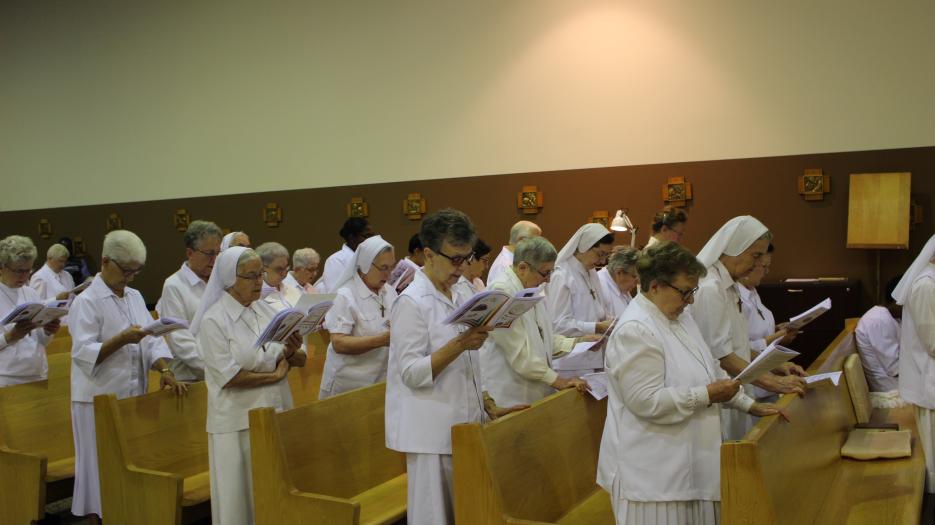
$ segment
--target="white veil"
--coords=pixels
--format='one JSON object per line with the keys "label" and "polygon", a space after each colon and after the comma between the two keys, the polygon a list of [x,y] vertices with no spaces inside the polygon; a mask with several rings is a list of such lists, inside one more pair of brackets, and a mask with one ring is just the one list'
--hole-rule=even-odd
{"label": "white veil", "polygon": [[225,250],[218,256],[208,281],[197,311],[190,326],[191,333],[197,335],[202,320],[207,310],[220,299],[227,289],[235,284],[237,263],[242,254],[251,248],[235,246]]}

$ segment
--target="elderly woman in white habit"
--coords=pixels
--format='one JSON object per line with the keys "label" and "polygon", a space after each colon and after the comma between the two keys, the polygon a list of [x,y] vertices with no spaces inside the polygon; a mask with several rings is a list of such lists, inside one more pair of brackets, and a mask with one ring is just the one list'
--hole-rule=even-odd
{"label": "elderly woman in white habit", "polygon": [[87,288],[73,302],[70,311],[70,330],[72,339],[71,410],[76,462],[72,513],[78,516],[101,513],[97,449],[93,397],[114,392],[119,399],[146,394],[149,370],[159,371],[161,388],[174,388],[179,395],[187,388],[175,379],[168,364],[172,357],[164,338],[152,336],[142,328],[153,322],[142,295],[128,285],[143,269],[146,259],[146,247],[137,235],[127,230],[115,230],[107,234],[103,242],[101,271]]}
{"label": "elderly woman in white habit", "polygon": [[256,252],[246,247],[232,247],[222,252],[216,263],[191,328],[198,339],[205,365],[205,378],[208,394],[207,431],[209,435],[209,455],[212,522],[216,525],[253,524],[253,501],[248,412],[253,408],[272,407],[278,411],[292,408],[292,396],[286,376],[291,366],[303,367],[307,358],[299,334],[293,334],[285,344],[271,343],[258,347],[254,344],[277,312],[270,305],[259,300],[263,277],[262,264]]}
{"label": "elderly woman in white habit", "polygon": [[[484,389],[502,405],[530,404],[561,389],[576,387],[583,390],[588,385],[579,378],[562,378],[551,368],[553,358],[569,353],[578,339],[554,334],[552,322],[544,303],[540,301],[536,306],[515,320],[509,328],[500,328],[492,331],[480,351],[482,373]],[[532,237],[520,241],[514,248],[512,266],[508,266],[491,285],[490,289],[504,292],[512,296],[525,289],[538,287],[547,282],[553,270],[557,254],[553,245],[544,237]]]}
{"label": "elderly woman in white habit", "polygon": [[287,275],[289,270],[289,252],[282,244],[275,242],[266,242],[256,248],[256,252],[260,257],[263,268],[264,280],[261,292],[261,299],[272,307],[276,312],[295,306],[301,298],[302,294],[295,288],[284,283],[284,279]]}
{"label": "elderly woman in white habit", "polygon": [[636,262],[639,256],[640,252],[634,248],[623,246],[616,246],[609,257],[605,266],[597,272],[605,305],[605,309],[611,317],[617,318],[622,315],[632,299],[631,293],[639,281],[636,269]]}
{"label": "elderly woman in white habit", "polygon": [[[45,348],[59,328],[61,322],[57,320],[39,328],[29,320],[3,326],[0,332],[0,387],[43,380],[47,377],[48,367]],[[12,235],[0,241],[0,318],[4,318],[19,305],[31,302],[40,302],[42,299],[34,289],[27,286],[37,253],[35,246],[29,238],[17,235]]]}
{"label": "elderly woman in white habit", "polygon": [[239,231],[235,231],[227,234],[221,239],[220,249],[222,252],[227,249],[234,246],[251,247],[251,242],[249,237],[245,232]]}
{"label": "elderly woman in white habit", "polygon": [[318,293],[316,289],[312,284],[318,274],[320,263],[320,256],[313,248],[308,247],[295,250],[292,257],[292,269],[283,280],[283,285],[292,286],[302,293],[314,294]]}
{"label": "elderly woman in white habit", "polygon": [[598,484],[610,494],[617,525],[713,525],[719,523],[720,477],[720,406],[764,416],[779,413],[775,406],[756,403],[742,391],[738,382],[730,379],[713,357],[692,317],[684,310],[693,300],[700,278],[707,270],[688,251],[675,243],[664,241],[644,250],[638,264],[642,289],[619,320],[608,341],[607,354],[609,398],[598,463]]}
{"label": "elderly woman in white habit", "polygon": [[916,421],[926,461],[927,481],[927,493],[935,493],[935,235],[928,241],[893,291],[892,296],[898,304],[903,306],[901,328],[899,370],[899,393],[902,399],[914,405]]}
{"label": "elderly woman in white habit", "polygon": [[[739,280],[751,272],[767,252],[772,236],[766,226],[752,216],[738,216],[725,223],[703,248],[697,258],[707,268],[707,274],[702,280],[691,312],[708,346],[725,371],[732,377],[740,373],[753,358],[748,332],[747,320],[743,313]],[[758,378],[753,384],[769,392],[804,394],[804,370],[796,364],[786,363],[779,368]],[[725,410],[721,421],[725,439],[741,439],[752,426],[754,420],[746,414]],[[753,386],[744,385],[748,395],[754,395]]]}
{"label": "elderly woman in white habit", "polygon": [[428,215],[422,221],[420,236],[424,244],[425,264],[396,301],[391,314],[392,333],[387,376],[385,421],[387,447],[406,454],[408,485],[407,519],[410,525],[445,525],[454,523],[451,448],[451,426],[460,423],[483,422],[487,416],[497,417],[512,410],[497,407],[495,401],[483,391],[479,357],[476,351],[486,339],[490,328],[465,329],[462,325],[447,324],[443,322],[466,298],[451,291],[472,255],[476,237],[473,224],[463,212],[447,208]]}
{"label": "elderly woman in white habit", "polygon": [[34,273],[29,281],[30,286],[38,292],[39,297],[43,300],[63,300],[68,299],[69,293],[75,286],[73,277],[64,269],[70,254],[67,248],[61,244],[56,243],[51,245],[47,251],[46,262],[39,270]]}
{"label": "elderly woman in white habit", "polygon": [[605,227],[596,223],[589,223],[579,228],[560,251],[555,262],[556,268],[546,289],[546,301],[557,333],[569,337],[604,333],[613,322],[613,315],[605,310],[601,290],[601,285],[595,268],[605,263],[612,249],[614,235]]}
{"label": "elderly woman in white habit", "polygon": [[386,376],[390,330],[389,319],[396,292],[385,284],[394,267],[395,259],[393,246],[378,235],[367,239],[359,245],[344,272],[335,282],[336,294],[333,307],[326,313],[324,325],[331,337],[321,383],[319,399],[324,399],[331,396],[384,381]]}

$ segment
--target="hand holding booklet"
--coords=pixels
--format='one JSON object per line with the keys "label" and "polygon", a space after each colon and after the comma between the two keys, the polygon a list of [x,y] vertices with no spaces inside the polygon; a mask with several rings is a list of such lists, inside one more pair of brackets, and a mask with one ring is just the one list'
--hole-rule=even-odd
{"label": "hand holding booklet", "polygon": [[743,384],[750,383],[759,377],[767,373],[800,354],[793,350],[780,346],[777,339],[772,343],[763,351],[745,368],[734,379]]}
{"label": "hand holding booklet", "polygon": [[414,278],[416,272],[421,268],[406,257],[398,261],[390,276],[387,281],[387,285],[394,288],[397,293],[402,293],[407,286],[411,283]]}
{"label": "hand holding booklet", "polygon": [[54,299],[47,302],[30,302],[21,304],[17,306],[5,317],[0,321],[0,325],[13,324],[24,321],[32,322],[38,326],[43,326],[51,322],[64,316],[68,313],[68,300],[56,300]]}
{"label": "hand holding booklet", "polygon": [[176,330],[189,328],[188,324],[185,320],[169,317],[161,317],[152,323],[142,328],[152,336],[161,336]]}
{"label": "hand holding booklet", "polygon": [[606,372],[596,372],[594,373],[586,374],[580,377],[588,383],[588,392],[597,400],[601,400],[607,397],[609,391],[608,380]]}
{"label": "hand holding booklet", "polygon": [[826,298],[825,300],[805,312],[796,316],[792,317],[786,326],[787,329],[794,330],[799,330],[806,325],[810,323],[831,309],[832,305],[830,298]]}
{"label": "hand holding booklet", "polygon": [[84,281],[67,292],[70,294],[78,294],[84,290],[92,284],[93,278],[90,277]]}
{"label": "hand holding booklet", "polygon": [[514,296],[498,290],[490,290],[478,293],[472,297],[448,316],[442,323],[447,324],[465,324],[472,327],[487,326],[498,328],[505,328],[510,327],[513,321],[535,306],[540,301],[544,298],[539,292],[538,288],[523,289]]}
{"label": "hand holding booklet", "polygon": [[333,305],[336,294],[304,294],[295,307],[282,310],[277,314],[263,331],[255,343],[255,347],[261,347],[268,342],[276,342],[283,343],[294,333],[298,333],[303,336],[320,329],[326,313]]}

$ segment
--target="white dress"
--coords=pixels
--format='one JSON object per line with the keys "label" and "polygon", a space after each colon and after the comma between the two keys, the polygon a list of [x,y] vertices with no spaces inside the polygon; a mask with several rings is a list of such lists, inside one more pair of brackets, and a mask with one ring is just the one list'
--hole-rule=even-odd
{"label": "white dress", "polygon": [[450,299],[436,289],[421,269],[396,301],[391,314],[392,337],[390,346],[387,382],[385,419],[387,448],[407,454],[408,480],[407,520],[410,525],[445,525],[454,523],[451,477],[451,426],[459,423],[484,422],[486,415],[483,407],[482,380],[478,352],[474,350],[464,351],[435,378],[431,372],[431,355],[464,330],[462,326],[441,323],[465,298],[455,293]]}
{"label": "white dress", "polygon": [[[735,282],[724,265],[718,261],[708,268],[708,275],[701,280],[691,309],[691,313],[707,345],[716,359],[721,359],[733,353],[748,362],[752,360],[746,318],[742,311],[742,303],[738,289],[741,285]],[[753,418],[748,414],[725,409],[722,414],[722,434],[725,439],[736,440],[741,438],[753,427]],[[749,396],[755,396],[753,385],[748,384],[743,387]]]}
{"label": "white dress", "polygon": [[318,293],[313,285],[309,283],[304,286],[296,280],[291,270],[283,280],[283,285],[290,286],[294,288],[302,294],[316,294]]}
{"label": "white dress", "polygon": [[[324,327],[332,334],[341,334],[358,337],[381,335],[388,330],[392,306],[396,296],[395,290],[388,286],[383,286],[378,295],[369,289],[359,275],[355,275],[352,280],[338,290],[332,307],[325,316]],[[332,342],[328,346],[320,390],[319,400],[348,391],[385,381],[389,347],[378,347],[361,354],[353,355],[336,353]]]}
{"label": "white dress", "polygon": [[514,259],[514,253],[504,246],[501,251],[489,267],[486,285],[490,287],[508,267],[512,267]]}
{"label": "white dress", "polygon": [[[0,387],[8,386],[47,379],[48,367],[45,347],[53,338],[41,328],[34,329],[25,337],[11,344],[6,341],[5,333],[14,327],[14,323],[0,327]],[[35,289],[28,286],[22,286],[18,288],[11,288],[0,282],[0,318],[7,316],[16,306],[28,302],[37,302],[42,301]]]}
{"label": "white dress", "polygon": [[563,266],[555,269],[546,288],[546,301],[557,333],[570,337],[595,334],[595,324],[607,318],[600,292],[601,286],[595,270],[587,270],[577,258],[570,257]]}
{"label": "white dress", "polygon": [[56,273],[46,264],[32,275],[29,285],[36,290],[42,300],[48,300],[53,299],[59,294],[73,289],[75,286],[73,278],[67,271],[63,271]]}
{"label": "white dress", "polygon": [[334,253],[326,259],[322,273],[322,275],[314,285],[318,293],[326,294],[336,292],[332,289],[355,254],[345,243],[340,250]]}
{"label": "white dress", "polygon": [[[161,296],[155,308],[160,317],[170,317],[184,320],[191,323],[197,311],[206,286],[205,282],[188,267],[187,263],[183,263],[180,269],[165,280]],[[170,350],[174,357],[169,367],[177,379],[187,382],[204,380],[204,362],[201,357],[197,342],[193,334],[187,328],[171,332],[165,336]]]}
{"label": "white dress", "polygon": [[[499,406],[505,407],[520,404],[530,404],[555,392],[551,385],[559,375],[551,368],[553,357],[570,353],[576,339],[562,336],[554,333],[551,320],[544,302],[540,301],[535,307],[514,321],[511,327],[493,330],[480,350],[480,356],[484,390],[492,396]],[[491,290],[500,290],[512,296],[525,288],[510,266],[500,276],[490,287]]]}
{"label": "white dress", "polygon": [[620,318],[633,298],[630,293],[621,291],[619,287],[606,267],[597,272],[606,311],[610,317]]}
{"label": "white dress", "polygon": [[255,301],[246,308],[225,292],[218,302],[211,306],[204,315],[198,337],[199,344],[206,364],[205,377],[208,394],[207,431],[209,435],[209,454],[212,520],[215,525],[253,524],[253,506],[248,413],[253,408],[272,407],[279,411],[292,408],[293,404],[288,380],[284,379],[274,384],[249,388],[224,388],[242,370],[254,372],[273,372],[283,352],[283,345],[276,343],[267,344],[265,350],[254,348],[253,343],[275,314],[274,310],[263,301]]}
{"label": "white dress", "polygon": [[276,312],[296,306],[303,294],[293,287],[289,286],[282,282],[278,289],[269,285],[264,282],[261,291],[261,300],[270,306]]}
{"label": "white dress", "polygon": [[[618,525],[689,524],[717,524],[719,517],[720,485],[720,408],[709,403],[706,385],[728,377],[711,354],[691,316],[684,312],[676,321],[668,320],[644,294],[635,298],[609,338],[607,353],[609,394],[607,418],[601,442],[597,483],[609,493]],[[732,408],[747,411],[754,402],[741,391],[727,404]]]}
{"label": "white dress", "polygon": [[96,436],[93,402],[94,396],[113,393],[120,399],[147,393],[148,373],[158,359],[172,360],[172,356],[163,337],[145,337],[137,344],[124,345],[100,363],[96,363],[103,344],[133,324],[144,326],[153,321],[141,293],[129,287],[125,288],[123,297],[118,297],[104,282],[99,273],[90,286],[75,299],[70,310],[70,332],[72,340],[71,394],[72,410],[72,424],[75,443],[75,479],[72,511],[74,515],[101,514]]}
{"label": "white dress", "polygon": [[874,306],[861,317],[856,327],[855,334],[857,347],[868,383],[871,392],[888,392],[898,389],[900,346],[900,321],[894,318],[888,309],[882,306]]}

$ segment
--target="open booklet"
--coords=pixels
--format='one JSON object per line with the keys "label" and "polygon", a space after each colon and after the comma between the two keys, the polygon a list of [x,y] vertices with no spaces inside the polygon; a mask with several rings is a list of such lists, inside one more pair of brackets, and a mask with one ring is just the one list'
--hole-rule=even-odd
{"label": "open booklet", "polygon": [[281,311],[276,315],[263,331],[255,343],[255,347],[260,347],[269,342],[285,342],[293,333],[297,332],[302,336],[320,329],[326,313],[333,305],[336,294],[304,294],[294,308],[288,308]]}
{"label": "open booklet", "polygon": [[88,277],[85,281],[71,289],[66,293],[73,294],[78,294],[90,286],[93,281],[93,277]]}
{"label": "open booklet", "polygon": [[170,317],[161,317],[152,323],[142,328],[146,332],[153,336],[160,336],[181,329],[188,329],[189,327],[188,323],[184,320]]}
{"label": "open booklet", "polygon": [[831,309],[832,305],[830,297],[825,299],[825,300],[803,313],[791,318],[787,326],[787,328],[798,330],[810,323]]}
{"label": "open booklet", "polygon": [[394,288],[397,293],[401,293],[413,280],[416,272],[421,268],[406,257],[398,261],[387,281],[387,285]]}
{"label": "open booklet", "polygon": [[605,372],[596,372],[583,375],[581,379],[585,380],[588,384],[588,392],[597,400],[601,400],[607,397],[609,391],[607,373]]}
{"label": "open booklet", "polygon": [[553,369],[560,371],[572,371],[590,369],[604,369],[604,354],[603,350],[606,343],[616,324],[616,318],[604,333],[598,341],[577,343],[568,354],[554,360],[553,363]]}
{"label": "open booklet", "polygon": [[465,324],[472,327],[485,326],[492,326],[496,328],[505,328],[510,327],[513,321],[535,306],[544,296],[540,294],[540,288],[530,288],[519,291],[514,297],[500,290],[489,290],[481,292],[473,296],[444,320],[443,324]]}
{"label": "open booklet", "polygon": [[34,323],[38,326],[42,326],[62,317],[68,313],[69,300],[56,300],[54,299],[46,302],[30,302],[21,304],[17,306],[5,317],[0,321],[0,325],[14,324],[23,321],[30,321]]}
{"label": "open booklet", "polygon": [[768,373],[779,366],[800,354],[793,350],[778,345],[779,338],[772,343],[763,351],[745,368],[734,379],[744,384],[752,382],[762,375]]}

